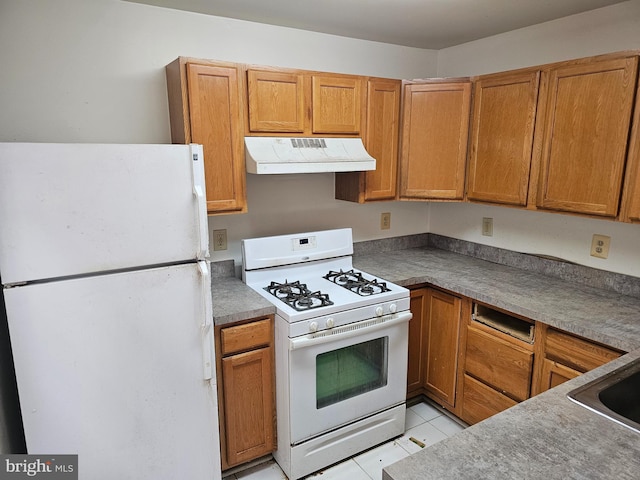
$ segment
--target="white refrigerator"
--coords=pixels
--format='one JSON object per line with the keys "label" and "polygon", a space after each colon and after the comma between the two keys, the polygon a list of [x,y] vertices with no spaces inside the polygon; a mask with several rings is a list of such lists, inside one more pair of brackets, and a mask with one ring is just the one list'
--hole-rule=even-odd
{"label": "white refrigerator", "polygon": [[212,318],[207,219],[205,203],[203,157],[201,145],[125,145],[0,143],[0,272],[26,444],[29,454],[78,454],[78,478],[95,480],[132,479],[172,479],[209,480],[221,478]]}

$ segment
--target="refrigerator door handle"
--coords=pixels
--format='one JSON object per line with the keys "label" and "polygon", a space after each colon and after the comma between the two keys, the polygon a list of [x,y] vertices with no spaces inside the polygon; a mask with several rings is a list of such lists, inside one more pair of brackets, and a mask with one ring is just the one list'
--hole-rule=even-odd
{"label": "refrigerator door handle", "polygon": [[198,266],[201,279],[204,314],[203,322],[201,327],[203,358],[203,376],[205,380],[211,380],[213,377],[213,360],[214,356],[213,341],[213,317],[211,293],[210,287],[211,283],[211,278],[209,269],[206,261],[199,261]]}
{"label": "refrigerator door handle", "polygon": [[196,200],[195,204],[196,210],[196,214],[199,230],[199,244],[198,260],[203,260],[209,256],[209,243],[206,198],[204,172],[204,162],[202,145],[192,144],[190,146],[192,159],[191,164],[193,187],[193,192]]}

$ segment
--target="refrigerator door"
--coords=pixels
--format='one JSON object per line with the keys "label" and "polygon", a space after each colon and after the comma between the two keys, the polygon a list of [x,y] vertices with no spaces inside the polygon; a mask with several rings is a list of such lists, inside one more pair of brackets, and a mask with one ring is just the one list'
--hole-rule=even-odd
{"label": "refrigerator door", "polygon": [[98,272],[174,263],[208,256],[208,235],[204,191],[203,149],[197,145],[120,145],[0,143],[0,274],[5,285],[30,281]]}
{"label": "refrigerator door", "polygon": [[38,454],[78,454],[80,478],[101,480],[220,479],[220,468],[216,378],[206,379],[203,369],[203,342],[209,346],[209,354],[214,355],[210,328],[206,327],[210,304],[210,282],[195,263],[8,288],[4,293],[28,453]]}

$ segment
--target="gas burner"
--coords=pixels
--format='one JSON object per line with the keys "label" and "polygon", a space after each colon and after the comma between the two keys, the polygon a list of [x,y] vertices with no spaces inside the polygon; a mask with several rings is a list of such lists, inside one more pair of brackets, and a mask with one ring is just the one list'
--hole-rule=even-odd
{"label": "gas burner", "polygon": [[303,284],[298,281],[292,282],[286,281],[282,283],[272,281],[269,286],[263,288],[265,290],[281,300],[292,308],[298,311],[302,311],[325,306],[334,304],[329,298],[329,294],[324,294],[319,291],[313,292],[309,289],[306,284]]}
{"label": "gas burner", "polygon": [[361,273],[353,270],[343,271],[342,269],[338,272],[332,270],[322,277],[357,294],[363,296],[368,296],[390,291],[385,282],[381,282],[376,279],[370,280],[366,279]]}

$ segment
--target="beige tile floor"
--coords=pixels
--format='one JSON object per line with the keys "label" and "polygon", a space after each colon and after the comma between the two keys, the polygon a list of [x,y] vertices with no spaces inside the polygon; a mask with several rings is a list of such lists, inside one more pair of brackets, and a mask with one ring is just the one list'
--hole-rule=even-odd
{"label": "beige tile floor", "polygon": [[[304,478],[310,480],[382,480],[382,469],[386,466],[421,450],[420,446],[410,440],[411,436],[429,446],[464,429],[465,428],[444,414],[442,409],[434,406],[430,403],[419,403],[407,408],[405,433],[400,437],[366,451],[328,468]],[[287,478],[275,461],[271,460],[261,464],[225,477],[223,480],[282,480]]]}

